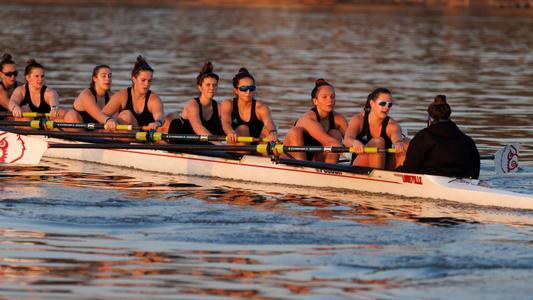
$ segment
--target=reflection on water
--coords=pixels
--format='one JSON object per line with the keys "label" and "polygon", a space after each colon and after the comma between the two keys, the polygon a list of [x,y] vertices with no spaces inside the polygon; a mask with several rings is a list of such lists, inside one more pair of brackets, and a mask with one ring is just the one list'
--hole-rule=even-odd
{"label": "reflection on water", "polygon": [[[158,299],[253,298],[257,299],[332,298],[382,299],[411,298],[456,298],[483,299],[528,298],[532,293],[531,212],[483,208],[451,203],[349,192],[266,185],[123,170],[107,166],[47,159],[38,167],[0,167],[0,298],[78,299],[83,298],[120,299],[143,298]],[[475,139],[483,153],[490,153],[506,142],[522,142],[522,163],[527,162],[516,176],[494,177],[485,164],[482,170],[489,185],[529,193],[533,190],[532,168],[526,164],[533,158],[533,130],[531,100],[533,93],[532,18],[526,15],[507,16],[473,11],[431,11],[402,9],[342,12],[257,9],[213,9],[45,6],[0,5],[0,9],[2,49],[14,55],[20,71],[28,58],[35,57],[47,67],[47,84],[58,89],[62,103],[71,103],[81,89],[88,85],[93,65],[107,63],[113,67],[114,91],[128,85],[131,67],[137,54],[144,54],[155,69],[153,88],[164,100],[167,112],[178,110],[196,93],[194,77],[205,60],[212,60],[221,78],[218,100],[231,96],[231,78],[240,66],[247,66],[258,82],[258,97],[271,105],[273,117],[283,134],[300,114],[309,109],[313,81],[322,76],[336,85],[337,109],[348,117],[360,111],[367,94],[377,85],[392,88],[397,102],[391,113],[412,134],[424,126],[426,106],[435,94],[447,93],[453,108],[453,118]]]}

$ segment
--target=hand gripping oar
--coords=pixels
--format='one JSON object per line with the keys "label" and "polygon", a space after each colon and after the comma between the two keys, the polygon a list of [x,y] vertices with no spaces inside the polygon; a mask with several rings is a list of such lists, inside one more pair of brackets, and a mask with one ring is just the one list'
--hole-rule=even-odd
{"label": "hand gripping oar", "polygon": [[[59,122],[51,121],[44,119],[39,120],[25,121],[0,121],[0,126],[25,126],[30,127],[36,129],[55,129],[53,128],[66,129],[68,128],[73,129],[81,129],[90,130],[101,129],[105,129],[104,124],[94,123],[77,123]],[[126,131],[131,130],[137,130],[140,128],[129,125],[119,124],[116,126],[116,130],[122,130]]]}

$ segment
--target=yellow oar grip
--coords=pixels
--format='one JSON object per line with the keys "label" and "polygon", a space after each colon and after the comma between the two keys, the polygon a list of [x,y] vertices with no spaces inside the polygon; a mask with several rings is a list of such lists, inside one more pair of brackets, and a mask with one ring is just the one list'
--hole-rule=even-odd
{"label": "yellow oar grip", "polygon": [[31,121],[30,122],[30,126],[31,128],[40,129],[40,121],[38,120],[33,120]]}
{"label": "yellow oar grip", "polygon": [[268,144],[260,144],[256,146],[256,151],[261,154],[267,154],[268,152]]}
{"label": "yellow oar grip", "polygon": [[[371,154],[383,152],[390,153],[396,153],[396,152],[395,148],[389,148],[385,149],[374,147],[365,147],[364,149],[364,153],[368,153]],[[356,151],[353,151],[353,147],[350,147],[350,152],[353,153]]]}
{"label": "yellow oar grip", "polygon": [[[24,117],[35,118],[40,116],[44,114],[41,113],[35,112],[24,112],[22,113],[22,117]],[[47,113],[45,114],[44,115],[48,117],[51,114]]]}
{"label": "yellow oar grip", "polygon": [[[254,142],[254,138],[253,137],[239,136],[237,138],[238,143],[239,142],[245,142],[250,143]],[[226,140],[227,142],[227,137]]]}
{"label": "yellow oar grip", "polygon": [[379,148],[375,147],[365,147],[364,149],[364,153],[377,153],[379,152]]}
{"label": "yellow oar grip", "polygon": [[53,129],[54,127],[54,121],[46,121],[45,126],[46,129]]}
{"label": "yellow oar grip", "polygon": [[116,126],[116,130],[119,130],[130,131],[134,128],[132,127],[134,126],[130,125],[121,124]]}
{"label": "yellow oar grip", "polygon": [[[139,141],[147,141],[147,132],[136,132],[135,135],[135,139]],[[152,137],[153,139],[153,141],[158,141],[162,140],[162,133],[158,132],[154,132]]]}

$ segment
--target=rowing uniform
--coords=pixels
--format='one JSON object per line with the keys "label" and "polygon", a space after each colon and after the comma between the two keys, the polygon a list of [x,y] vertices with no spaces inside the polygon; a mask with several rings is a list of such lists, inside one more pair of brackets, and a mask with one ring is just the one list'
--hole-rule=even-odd
{"label": "rowing uniform", "polygon": [[[373,138],[370,131],[369,118],[369,113],[367,110],[364,115],[363,127],[361,131],[357,136],[356,139],[358,140],[365,145]],[[387,135],[386,131],[390,118],[388,115],[383,121],[380,136],[384,139],[385,143],[385,148],[390,148],[392,145],[392,141],[388,135]]]}
{"label": "rowing uniform", "polygon": [[250,134],[253,137],[259,138],[262,130],[265,124],[257,118],[256,111],[256,100],[252,98],[250,117],[249,121],[243,121],[240,116],[238,106],[238,102],[237,98],[233,98],[232,122],[232,128],[235,129],[241,125],[245,125],[249,128]]}
{"label": "rowing uniform", "polygon": [[410,142],[405,161],[401,171],[406,172],[465,178],[478,178],[480,170],[480,156],[474,141],[460,130],[455,123],[449,120],[441,120],[418,132]]}
{"label": "rowing uniform", "polygon": [[128,96],[127,103],[125,109],[131,111],[137,121],[139,127],[140,126],[146,126],[151,123],[155,122],[155,118],[154,120],[152,113],[149,112],[148,107],[148,101],[151,94],[151,90],[150,90],[146,93],[144,105],[143,109],[141,113],[136,113],[136,112],[133,107],[133,99],[131,91],[132,87],[128,87],[127,90]]}
{"label": "rowing uniform", "polygon": [[[199,115],[201,120],[201,124],[210,132],[214,135],[223,135],[224,133],[219,117],[218,106],[217,102],[214,100],[211,101],[212,109],[212,114],[209,120],[205,120],[203,117],[202,105],[201,105],[199,97],[197,97],[193,99],[195,100],[199,107]],[[177,118],[177,119],[172,120],[169,126],[169,133],[192,134],[196,134],[193,129],[188,119]]]}
{"label": "rowing uniform", "polygon": [[[14,89],[18,87],[18,83],[16,80],[14,83],[13,87],[12,87],[9,89],[7,89],[2,81],[0,81],[0,84],[5,91],[6,91],[7,96],[8,100],[11,96],[14,90]],[[0,112],[7,112],[10,111],[6,108],[0,105]],[[2,118],[1,116],[0,119]]]}
{"label": "rowing uniform", "polygon": [[[369,111],[365,111],[362,131],[357,135],[356,139],[360,141],[364,146],[373,138],[370,131],[369,118]],[[385,149],[391,148],[392,144],[392,141],[388,135],[386,131],[390,118],[388,115],[382,122],[380,136],[384,139],[385,143]],[[351,163],[356,159],[357,155],[356,152],[352,154]]]}
{"label": "rowing uniform", "polygon": [[[322,144],[317,140],[311,136],[308,132],[304,130],[304,145],[307,146],[322,146]],[[334,119],[334,115],[333,111],[328,114],[328,127],[327,132],[332,131],[330,130],[336,129],[336,125]],[[315,113],[317,121],[318,122],[320,122],[320,117],[318,111],[316,107],[312,108],[314,109],[310,109]],[[312,160],[314,155],[314,153],[310,152],[306,152],[307,160]]]}
{"label": "rowing uniform", "polygon": [[[87,111],[79,111],[75,108],[73,107],[74,110],[79,113],[82,118],[84,123],[98,123],[98,121],[91,116]],[[89,89],[95,99],[96,104],[98,100],[96,91],[92,85]],[[110,98],[108,93],[107,90],[104,96],[105,100],[105,104],[107,104]]]}
{"label": "rowing uniform", "polygon": [[28,84],[26,84],[25,87],[25,96],[22,102],[19,106],[21,107],[28,104],[31,112],[44,113],[48,113],[52,110],[51,109],[50,105],[45,101],[45,94],[47,86],[43,85],[40,92],[40,101],[39,106],[35,106],[32,102]]}

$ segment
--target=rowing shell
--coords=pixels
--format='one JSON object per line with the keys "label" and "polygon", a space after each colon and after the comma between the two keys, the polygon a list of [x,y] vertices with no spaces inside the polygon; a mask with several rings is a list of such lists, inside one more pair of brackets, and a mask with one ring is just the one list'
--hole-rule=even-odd
{"label": "rowing shell", "polygon": [[[274,160],[268,157],[247,155],[233,158],[184,153],[174,153],[160,150],[114,149],[89,149],[79,148],[73,149],[51,148],[45,149],[51,144],[64,144],[81,143],[54,138],[38,137],[30,137],[9,133],[13,143],[21,143],[21,151],[10,151],[11,159],[15,159],[19,163],[35,163],[36,159],[32,157],[32,151],[43,151],[46,157],[69,159],[171,174],[215,177],[219,178],[273,184],[281,184],[333,189],[351,190],[375,193],[383,193],[409,197],[440,199],[469,204],[524,209],[533,209],[533,195],[512,192],[480,186],[480,180],[468,179],[459,179],[430,175],[413,174],[391,171],[299,161],[284,159]],[[2,132],[0,132],[0,142],[2,137]]]}

